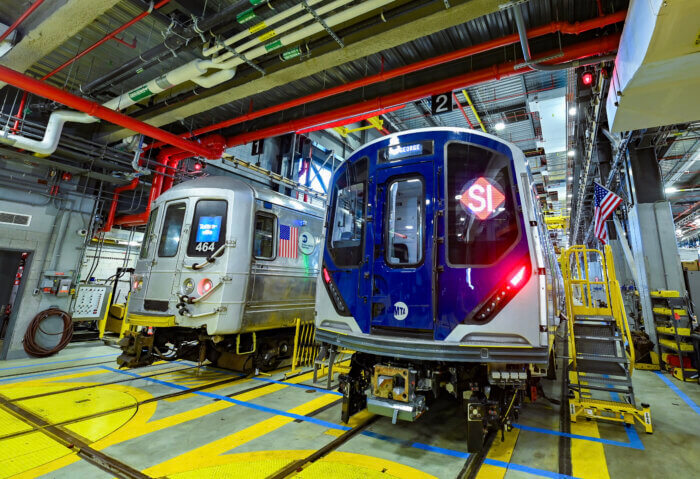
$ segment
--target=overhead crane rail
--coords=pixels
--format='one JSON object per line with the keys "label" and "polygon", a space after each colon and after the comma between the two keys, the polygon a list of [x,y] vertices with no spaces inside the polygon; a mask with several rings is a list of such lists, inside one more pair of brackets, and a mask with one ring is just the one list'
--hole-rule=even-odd
{"label": "overhead crane rail", "polygon": [[[637,419],[647,433],[653,433],[650,406],[641,402],[641,407],[637,407],[631,378],[635,361],[635,354],[630,330],[625,312],[619,283],[616,278],[611,248],[606,244],[604,252],[577,244],[563,251],[561,261],[566,303],[569,358],[567,381],[569,391],[572,396],[569,402],[569,418],[574,423],[581,417],[633,424]],[[610,397],[601,397],[604,393]]]}

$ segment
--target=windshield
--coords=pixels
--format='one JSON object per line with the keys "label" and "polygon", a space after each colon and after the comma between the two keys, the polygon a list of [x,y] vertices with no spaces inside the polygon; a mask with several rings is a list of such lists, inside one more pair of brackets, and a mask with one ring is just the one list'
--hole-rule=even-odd
{"label": "windshield", "polygon": [[451,265],[482,266],[493,264],[511,248],[519,237],[519,222],[514,200],[509,158],[501,153],[476,145],[452,142],[447,147],[446,187],[447,202],[448,260]]}
{"label": "windshield", "polygon": [[337,176],[333,187],[332,204],[329,210],[330,214],[328,241],[328,250],[337,265],[348,267],[360,265],[362,255],[362,250],[365,222],[367,163],[367,158],[365,157],[357,161],[342,167]]}

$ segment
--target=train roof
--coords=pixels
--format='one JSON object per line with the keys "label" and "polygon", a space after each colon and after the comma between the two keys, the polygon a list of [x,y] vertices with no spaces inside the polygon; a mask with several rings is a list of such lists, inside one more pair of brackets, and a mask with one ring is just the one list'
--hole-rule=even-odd
{"label": "train roof", "polygon": [[236,192],[245,193],[252,193],[256,199],[292,209],[311,215],[321,217],[325,216],[325,209],[293,198],[263,187],[246,182],[240,179],[228,176],[209,176],[182,182],[170,189],[166,194],[179,192],[183,190],[194,188],[223,189]]}
{"label": "train roof", "polygon": [[362,145],[353,151],[348,157],[349,158],[359,151],[371,145],[398,137],[410,134],[417,133],[441,131],[449,131],[459,133],[467,133],[488,138],[508,145],[509,146],[518,150],[521,150],[512,143],[497,136],[478,130],[456,127],[432,127],[428,128],[421,128],[396,132],[375,139]]}

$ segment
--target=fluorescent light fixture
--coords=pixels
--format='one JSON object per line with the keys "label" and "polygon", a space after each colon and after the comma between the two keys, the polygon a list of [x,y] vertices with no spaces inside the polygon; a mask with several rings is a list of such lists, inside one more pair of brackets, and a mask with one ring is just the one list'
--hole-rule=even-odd
{"label": "fluorescent light fixture", "polygon": [[573,176],[569,176],[568,179],[568,181],[573,181]]}
{"label": "fluorescent light fixture", "polygon": [[667,193],[668,194],[677,192],[679,190],[675,187],[671,186],[664,188],[665,193]]}
{"label": "fluorescent light fixture", "polygon": [[568,112],[570,116],[572,116],[576,115],[577,111],[576,107],[574,106],[573,106],[569,108]]}
{"label": "fluorescent light fixture", "polygon": [[547,176],[549,175],[548,170],[542,170],[541,173],[542,176]]}
{"label": "fluorescent light fixture", "polygon": [[495,124],[494,127],[496,131],[501,131],[505,129],[505,125],[503,122],[499,122]]}
{"label": "fluorescent light fixture", "polygon": [[572,157],[576,156],[575,155],[575,150],[570,150],[567,152],[567,156]]}
{"label": "fluorescent light fixture", "polygon": [[414,227],[411,225],[406,225],[405,228],[407,230],[412,230]]}

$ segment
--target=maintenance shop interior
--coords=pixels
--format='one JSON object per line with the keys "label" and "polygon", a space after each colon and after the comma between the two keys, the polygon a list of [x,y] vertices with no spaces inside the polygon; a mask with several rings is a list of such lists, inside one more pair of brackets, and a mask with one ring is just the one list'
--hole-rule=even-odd
{"label": "maintenance shop interior", "polygon": [[0,0],[0,478],[293,478],[551,478],[700,478],[700,1],[690,0]]}

